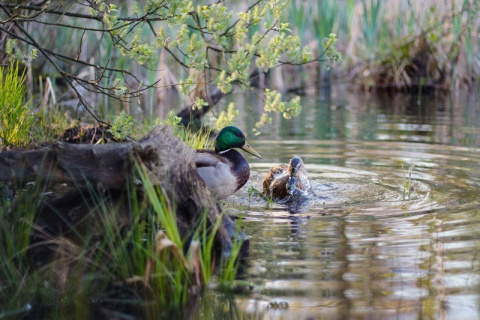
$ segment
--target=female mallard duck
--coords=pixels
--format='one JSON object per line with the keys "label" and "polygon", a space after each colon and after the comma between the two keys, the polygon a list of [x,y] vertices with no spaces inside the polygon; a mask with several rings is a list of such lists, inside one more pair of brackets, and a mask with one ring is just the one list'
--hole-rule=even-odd
{"label": "female mallard duck", "polygon": [[285,164],[281,164],[272,168],[269,173],[266,174],[263,180],[263,193],[268,197],[275,199],[283,199],[289,196],[298,194],[302,195],[306,195],[311,188],[308,178],[306,169],[301,158],[295,155],[290,161],[288,165]]}
{"label": "female mallard duck", "polygon": [[240,153],[232,148],[240,148],[258,158],[262,158],[246,141],[245,136],[241,130],[233,126],[227,126],[220,131],[215,139],[215,150],[209,150],[205,149],[197,150],[195,157],[195,163],[197,167],[197,171],[213,196],[217,199],[224,199],[236,192],[239,189],[248,181],[250,174],[250,166]]}

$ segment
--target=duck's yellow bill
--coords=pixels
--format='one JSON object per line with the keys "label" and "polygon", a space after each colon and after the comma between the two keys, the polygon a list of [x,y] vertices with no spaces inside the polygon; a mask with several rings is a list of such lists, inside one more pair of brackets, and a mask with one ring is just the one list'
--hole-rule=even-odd
{"label": "duck's yellow bill", "polygon": [[242,145],[241,149],[251,154],[256,157],[261,159],[262,157],[251,147],[249,145],[246,141],[243,146]]}

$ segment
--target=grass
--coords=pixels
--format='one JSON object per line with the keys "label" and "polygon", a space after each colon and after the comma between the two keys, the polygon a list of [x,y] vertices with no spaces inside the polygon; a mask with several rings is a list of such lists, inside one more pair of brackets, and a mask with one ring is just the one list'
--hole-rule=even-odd
{"label": "grass", "polygon": [[183,125],[179,124],[180,118],[175,116],[175,112],[172,110],[168,113],[166,118],[162,120],[158,119],[152,124],[146,126],[145,128],[148,130],[155,124],[163,124],[168,125],[172,127],[174,131],[174,135],[184,142],[192,148],[194,149],[213,148],[213,141],[210,139],[212,134],[212,129],[208,127],[202,127],[199,129],[193,129],[189,126],[185,127]]}
{"label": "grass", "polygon": [[[34,221],[35,211],[39,203],[43,189],[39,184],[32,184],[17,193],[17,204],[13,210],[9,201],[2,201],[0,209],[0,281],[1,285],[0,296],[0,317],[12,316],[31,310],[32,306],[32,301],[25,298],[26,291],[24,287],[28,286],[41,284],[37,272],[32,272],[29,276],[30,264],[27,254],[34,229]],[[44,287],[36,293],[35,299],[43,299]]]}
{"label": "grass", "polygon": [[58,136],[64,131],[67,126],[67,118],[65,114],[61,114],[57,109],[44,110],[34,113],[31,108],[31,102],[25,102],[26,96],[25,80],[26,78],[25,69],[21,70],[19,63],[11,63],[8,68],[0,68],[0,146],[17,147],[27,147],[46,142],[52,141],[54,137]]}
{"label": "grass", "polygon": [[24,146],[30,139],[31,134],[30,130],[33,120],[32,114],[27,104],[24,100],[26,93],[24,82],[26,77],[25,71],[20,72],[18,63],[13,63],[6,69],[0,66],[0,136],[2,145],[19,146]]}
{"label": "grass", "polygon": [[63,235],[54,234],[41,229],[46,225],[34,219],[39,204],[47,191],[39,184],[33,184],[30,189],[21,193],[22,199],[18,199],[18,206],[12,206],[5,200],[0,209],[0,317],[14,316],[25,317],[35,314],[48,318],[84,318],[113,315],[121,318],[155,316],[162,317],[176,315],[181,316],[188,308],[189,303],[196,299],[215,274],[215,265],[221,262],[222,269],[221,278],[230,283],[235,276],[236,262],[241,242],[236,240],[227,261],[216,261],[212,254],[215,236],[222,219],[208,229],[206,215],[201,216],[197,226],[190,235],[181,236],[176,222],[175,207],[164,195],[163,191],[152,183],[140,164],[136,169],[143,185],[145,197],[141,199],[131,185],[121,197],[122,201],[115,201],[91,185],[82,191],[84,205],[80,221],[75,222],[60,212],[54,210],[49,217],[65,227],[68,232]]}
{"label": "grass", "polygon": [[265,195],[264,193],[256,188],[252,185],[250,185],[247,190],[248,193],[249,201],[251,200],[251,196],[254,195],[254,194],[263,198],[268,202],[268,207],[270,207],[273,203],[273,198],[274,197]]}
{"label": "grass", "polygon": [[222,288],[232,288],[237,274],[238,266],[240,262],[236,257],[239,256],[243,241],[240,239],[241,227],[241,219],[237,219],[236,228],[234,239],[230,250],[230,254],[234,259],[231,258],[222,260],[222,263],[219,276],[219,283]]}
{"label": "grass", "polygon": [[368,4],[367,4],[366,0],[362,0],[362,20],[363,18],[362,30],[364,38],[365,38],[367,47],[374,48],[376,43],[377,35],[379,30],[380,22],[379,20],[380,16],[381,0],[370,0]]}

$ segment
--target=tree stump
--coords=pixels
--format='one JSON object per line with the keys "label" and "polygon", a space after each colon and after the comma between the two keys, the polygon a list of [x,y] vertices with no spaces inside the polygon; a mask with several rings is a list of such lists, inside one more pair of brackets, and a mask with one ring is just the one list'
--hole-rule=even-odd
{"label": "tree stump", "polygon": [[[220,217],[221,210],[198,174],[194,162],[195,151],[174,136],[172,128],[165,126],[157,126],[140,141],[121,144],[90,145],[79,145],[63,143],[57,143],[40,150],[15,152],[16,151],[0,152],[0,182],[13,183],[18,186],[30,182],[51,185],[65,183],[72,185],[92,185],[101,190],[106,190],[112,194],[118,194],[132,181],[138,192],[142,193],[142,186],[139,178],[135,176],[136,171],[136,163],[145,167],[153,184],[161,187],[166,196],[176,209],[177,221],[181,235],[186,236],[206,211],[209,225],[214,225]],[[229,252],[236,224],[225,214],[217,235],[218,247],[223,248],[223,252]],[[57,211],[69,211],[69,204],[73,206],[75,195],[70,195],[65,199],[54,199]],[[39,219],[42,220],[42,213],[47,212],[44,207],[39,213]],[[45,223],[52,219],[44,216]],[[77,200],[83,198],[79,194]],[[60,212],[67,215],[72,213]]]}

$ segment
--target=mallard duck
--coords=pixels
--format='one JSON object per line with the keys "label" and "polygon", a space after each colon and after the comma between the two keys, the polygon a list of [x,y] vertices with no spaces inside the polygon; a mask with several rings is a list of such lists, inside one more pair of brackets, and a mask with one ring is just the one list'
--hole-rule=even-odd
{"label": "mallard duck", "polygon": [[284,164],[281,164],[272,168],[269,173],[266,174],[263,180],[263,192],[265,196],[275,199],[284,199],[292,195],[305,195],[310,191],[311,187],[305,167],[302,160],[299,156],[294,156],[290,161],[288,165]]}
{"label": "mallard duck", "polygon": [[224,199],[236,192],[239,189],[248,181],[250,174],[250,168],[248,163],[242,155],[233,148],[239,148],[249,153],[258,158],[262,158],[247,142],[244,134],[241,130],[233,126],[227,126],[218,133],[215,139],[215,150],[209,150],[205,149],[197,150],[195,157],[195,163],[197,167],[197,172],[205,183],[212,195],[217,199]]}

